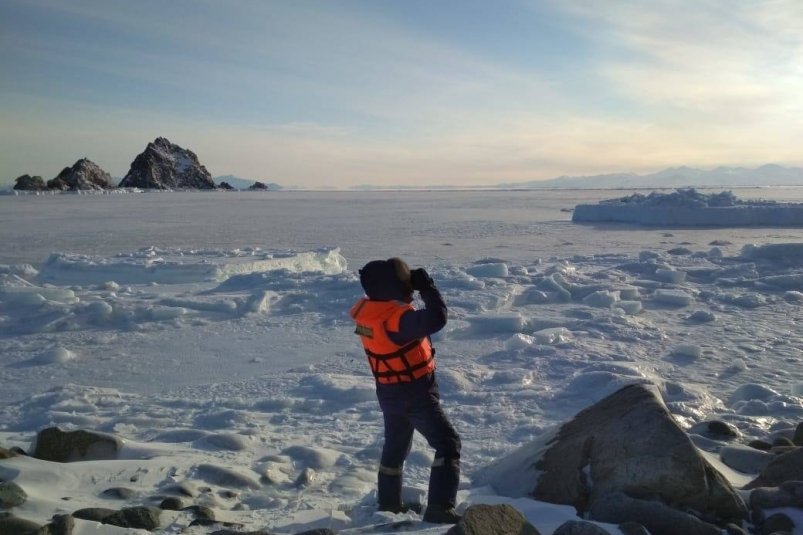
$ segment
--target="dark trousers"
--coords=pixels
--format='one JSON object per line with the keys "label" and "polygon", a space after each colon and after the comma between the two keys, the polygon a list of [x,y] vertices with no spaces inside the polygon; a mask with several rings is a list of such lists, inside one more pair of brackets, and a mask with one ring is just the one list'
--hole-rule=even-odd
{"label": "dark trousers", "polygon": [[446,507],[454,507],[459,480],[461,440],[441,408],[439,391],[434,373],[409,383],[377,384],[377,395],[384,418],[384,442],[378,479],[378,500],[380,509],[392,510],[401,505],[402,470],[404,461],[410,452],[414,431],[418,431],[436,452],[430,474],[428,504]]}

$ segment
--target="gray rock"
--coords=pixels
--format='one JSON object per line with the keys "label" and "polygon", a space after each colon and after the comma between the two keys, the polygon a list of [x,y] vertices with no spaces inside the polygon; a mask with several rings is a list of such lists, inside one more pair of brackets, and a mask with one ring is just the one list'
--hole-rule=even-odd
{"label": "gray rock", "polygon": [[72,516],[79,519],[97,522],[101,522],[105,519],[118,512],[116,509],[93,507],[91,508],[85,508],[77,510],[72,513]]}
{"label": "gray rock", "polygon": [[615,523],[621,518],[627,518],[646,527],[652,535],[721,535],[721,529],[715,525],[707,523],[690,514],[672,508],[658,501],[635,499],[620,493],[615,493],[600,498],[592,502],[591,517],[599,521]]}
{"label": "gray rock", "polygon": [[27,495],[23,489],[19,485],[12,481],[9,481],[0,483],[0,507],[3,508],[8,509],[22,505],[27,501]]}
{"label": "gray rock", "polygon": [[[552,503],[574,505],[581,513],[590,509],[596,500],[618,494],[634,497],[657,498],[680,509],[697,511],[707,518],[719,518],[723,523],[747,518],[747,509],[742,500],[725,479],[699,453],[668,411],[655,387],[644,385],[629,385],[581,412],[561,427],[557,435],[535,462],[535,468],[541,471],[531,494],[537,499]],[[606,516],[605,521],[617,523],[632,520],[640,522],[653,533],[652,525],[628,516],[616,517]]]}
{"label": "gray rock", "polygon": [[160,503],[159,507],[164,510],[169,510],[178,511],[182,510],[185,506],[181,499],[174,497],[167,497]]}
{"label": "gray rock", "polygon": [[58,176],[48,182],[47,187],[51,189],[68,190],[102,190],[115,188],[112,183],[110,174],[102,169],[95,163],[85,158],[79,160],[71,167],[66,167],[60,172]]}
{"label": "gray rock", "polygon": [[784,483],[781,487],[761,487],[753,489],[750,495],[750,505],[752,509],[760,508],[763,509],[770,509],[784,507],[799,507],[803,508],[803,482],[797,481]]}
{"label": "gray rock", "polygon": [[775,456],[770,453],[737,444],[724,446],[720,451],[720,458],[724,464],[740,472],[750,474],[754,474],[758,473],[770,463]]}
{"label": "gray rock", "polygon": [[793,532],[795,525],[793,521],[786,515],[782,513],[776,513],[766,518],[765,522],[761,528],[761,535],[770,535],[777,532]]}
{"label": "gray rock", "polygon": [[579,520],[570,520],[560,525],[553,533],[553,535],[611,535],[608,531],[593,523]]}
{"label": "gray rock", "polygon": [[796,446],[790,438],[784,437],[776,437],[772,443],[773,449],[778,448],[787,448]]}
{"label": "gray rock", "polygon": [[68,514],[62,514],[60,515],[55,515],[50,523],[43,527],[41,531],[44,532],[38,535],[72,535],[74,527],[74,518]]}
{"label": "gray rock", "polygon": [[0,518],[0,535],[38,535],[38,531],[40,530],[40,525],[28,520],[12,516],[8,516],[6,517]]}
{"label": "gray rock", "polygon": [[219,188],[224,190],[231,191],[235,190],[235,189],[232,185],[225,181],[222,181],[218,186]]}
{"label": "gray rock", "polygon": [[148,189],[216,189],[215,184],[210,174],[205,167],[201,165],[195,153],[172,143],[165,138],[159,137],[153,142],[148,144],[144,152],[138,155],[132,163],[129,171],[120,183],[120,187],[128,187]]}
{"label": "gray rock", "polygon": [[623,535],[650,535],[647,529],[642,525],[636,522],[629,521],[623,523],[618,526]]}
{"label": "gray rock", "polygon": [[196,505],[192,505],[181,509],[183,511],[187,511],[193,514],[196,519],[217,520],[214,512],[211,508],[204,506]]}
{"label": "gray rock", "polygon": [[797,446],[803,446],[803,421],[796,426],[792,440],[793,444]]}
{"label": "gray rock", "polygon": [[295,486],[301,488],[310,486],[314,482],[316,478],[316,474],[315,470],[309,467],[305,467],[302,471],[297,478],[295,482]]}
{"label": "gray rock", "polygon": [[100,495],[107,498],[129,500],[134,498],[138,496],[138,492],[132,489],[121,487],[115,487],[104,490]]}
{"label": "gray rock", "polygon": [[269,189],[267,185],[259,181],[257,181],[247,189],[254,191],[265,191]]}
{"label": "gray rock", "polygon": [[46,190],[47,188],[46,184],[41,176],[33,176],[26,174],[15,179],[14,190],[23,191],[37,191]]}
{"label": "gray rock", "polygon": [[529,523],[521,513],[509,504],[492,505],[476,504],[468,507],[459,522],[447,531],[445,535],[506,535],[510,534],[523,535],[540,535],[537,529]]}
{"label": "gray rock", "polygon": [[258,489],[261,486],[255,477],[240,473],[230,469],[210,464],[202,464],[197,466],[197,476],[207,482],[225,487],[244,488]]}
{"label": "gray rock", "polygon": [[101,523],[113,525],[120,527],[150,530],[153,530],[159,527],[159,521],[161,510],[155,507],[140,506],[138,507],[125,508],[111,515],[104,518]]}
{"label": "gray rock", "polygon": [[56,462],[70,462],[90,460],[112,460],[117,458],[122,446],[122,442],[119,438],[106,434],[83,430],[65,432],[57,427],[41,430],[37,435],[32,456],[39,459]]}
{"label": "gray rock", "polygon": [[335,532],[327,528],[319,528],[317,529],[307,530],[303,532],[296,533],[295,535],[336,535]]}
{"label": "gray rock", "polygon": [[740,433],[736,427],[726,422],[719,420],[713,420],[700,423],[690,428],[689,433],[697,433],[707,437],[722,440],[731,440],[739,437]]}
{"label": "gray rock", "polygon": [[772,444],[768,442],[761,440],[757,439],[749,442],[747,445],[752,448],[763,451],[770,451],[772,448]]}
{"label": "gray rock", "polygon": [[777,456],[762,470],[758,477],[743,487],[747,490],[759,487],[776,487],[787,481],[799,481],[803,480],[803,448],[796,448],[796,449]]}
{"label": "gray rock", "polygon": [[725,525],[725,533],[728,535],[750,535],[746,531],[739,526],[733,523]]}

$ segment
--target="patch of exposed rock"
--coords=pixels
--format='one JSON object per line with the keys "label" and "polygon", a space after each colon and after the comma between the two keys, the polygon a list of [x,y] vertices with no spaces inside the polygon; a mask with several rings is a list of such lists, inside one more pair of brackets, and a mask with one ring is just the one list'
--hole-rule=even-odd
{"label": "patch of exposed rock", "polygon": [[111,175],[102,169],[95,163],[85,158],[79,160],[71,167],[66,167],[61,171],[57,177],[47,182],[48,189],[55,189],[64,191],[93,190],[102,190],[115,188],[111,182]]}
{"label": "patch of exposed rock", "polygon": [[19,191],[37,191],[46,190],[47,188],[46,184],[41,176],[33,176],[25,174],[15,179],[15,184],[13,189]]}
{"label": "patch of exposed rock", "polygon": [[266,191],[269,189],[267,185],[262,182],[258,181],[257,181],[247,189],[254,191]]}
{"label": "patch of exposed rock", "polygon": [[210,174],[205,167],[201,165],[195,153],[172,143],[164,137],[160,137],[148,144],[144,152],[138,155],[132,163],[130,169],[119,185],[125,187],[147,189],[197,189],[208,190],[217,188]]}
{"label": "patch of exposed rock", "polygon": [[[654,535],[695,534],[717,534],[722,530],[713,524],[738,523],[748,515],[743,501],[721,474],[717,472],[697,450],[690,439],[676,423],[661,399],[656,387],[645,385],[630,385],[585,409],[551,435],[527,445],[479,473],[474,479],[475,484],[492,484],[500,493],[516,497],[528,495],[542,501],[573,506],[590,519],[614,523],[634,521],[643,525]],[[683,526],[683,531],[673,531],[676,526]]]}
{"label": "patch of exposed rock", "polygon": [[506,504],[492,505],[478,504],[468,507],[457,524],[447,531],[445,535],[505,535],[509,534],[524,535],[540,535],[539,531],[517,510],[513,506]]}
{"label": "patch of exposed rock", "polygon": [[71,462],[89,460],[107,460],[116,459],[122,446],[122,441],[118,438],[107,434],[84,430],[68,431],[63,431],[57,427],[42,429],[37,435],[32,456],[39,459],[56,462]]}

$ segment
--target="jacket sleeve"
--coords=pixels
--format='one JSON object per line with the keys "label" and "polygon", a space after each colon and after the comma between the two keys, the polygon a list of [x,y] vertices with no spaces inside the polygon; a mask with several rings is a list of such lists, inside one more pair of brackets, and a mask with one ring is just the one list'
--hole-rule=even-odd
{"label": "jacket sleeve", "polygon": [[396,344],[403,345],[416,339],[424,338],[441,330],[447,322],[447,307],[439,291],[433,286],[420,290],[420,296],[425,305],[424,309],[407,311],[400,318],[398,332],[389,331],[388,336]]}

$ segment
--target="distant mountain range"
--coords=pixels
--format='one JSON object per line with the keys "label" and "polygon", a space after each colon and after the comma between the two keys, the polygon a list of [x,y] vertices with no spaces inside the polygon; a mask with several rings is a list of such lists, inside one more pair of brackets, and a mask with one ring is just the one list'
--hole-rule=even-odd
{"label": "distant mountain range", "polygon": [[[253,185],[257,181],[231,175],[226,175],[222,176],[213,177],[213,181],[219,186],[222,182],[226,182],[236,189],[247,189]],[[280,185],[275,183],[263,182],[269,190],[279,190],[284,189]]]}
{"label": "distant mountain range", "polygon": [[740,167],[720,167],[710,170],[703,170],[684,166],[670,168],[654,173],[642,175],[630,173],[607,174],[588,176],[562,176],[554,179],[502,184],[494,186],[498,188],[531,189],[579,189],[598,188],[602,189],[613,188],[665,188],[719,186],[803,186],[803,167],[785,167],[773,164],[769,164],[752,169]]}

